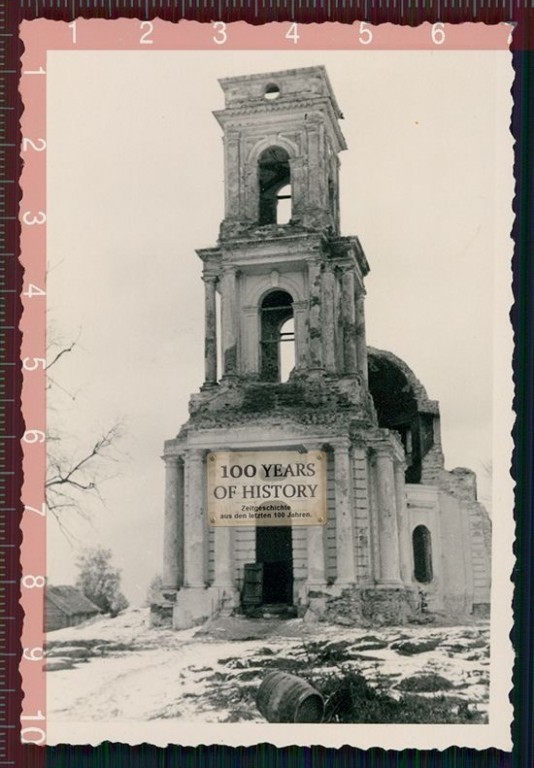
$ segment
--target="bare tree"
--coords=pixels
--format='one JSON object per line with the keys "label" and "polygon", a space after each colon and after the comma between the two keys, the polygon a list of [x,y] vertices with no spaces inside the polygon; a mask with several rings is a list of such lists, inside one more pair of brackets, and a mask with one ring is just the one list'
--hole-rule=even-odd
{"label": "bare tree", "polygon": [[[69,432],[54,426],[50,427],[47,434],[47,471],[45,485],[47,507],[56,520],[61,530],[69,540],[75,538],[68,527],[69,514],[76,514],[89,521],[90,517],[86,502],[88,495],[97,496],[102,502],[101,484],[115,475],[109,473],[110,464],[117,461],[116,444],[123,432],[123,426],[120,422],[114,424],[81,449],[72,450]],[[65,345],[58,338],[53,338],[48,349],[49,361],[46,367],[47,373],[47,391],[57,391],[74,403],[77,396],[60,384],[49,372],[76,349],[79,337]],[[49,408],[49,413],[57,409]]]}

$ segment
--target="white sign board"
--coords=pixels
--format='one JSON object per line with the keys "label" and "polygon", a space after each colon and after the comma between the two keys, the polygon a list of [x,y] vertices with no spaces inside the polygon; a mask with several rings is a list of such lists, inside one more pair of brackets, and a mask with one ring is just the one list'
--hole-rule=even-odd
{"label": "white sign board", "polygon": [[208,454],[207,471],[208,517],[210,524],[231,526],[240,525],[322,525],[326,522],[327,510],[326,492],[327,454],[321,451],[300,452],[294,451],[255,451],[239,452],[229,451]]}

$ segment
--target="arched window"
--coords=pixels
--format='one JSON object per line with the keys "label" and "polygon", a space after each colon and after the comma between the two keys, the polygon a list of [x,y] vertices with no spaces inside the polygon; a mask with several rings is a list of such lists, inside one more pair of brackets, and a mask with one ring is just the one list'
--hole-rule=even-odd
{"label": "arched window", "polygon": [[431,535],[429,529],[423,525],[419,525],[414,530],[412,536],[414,563],[414,576],[415,580],[421,583],[430,583],[433,578],[432,558]]}
{"label": "arched window", "polygon": [[260,378],[264,381],[276,382],[282,380],[282,373],[289,375],[287,368],[290,363],[287,359],[287,355],[282,352],[281,347],[286,345],[290,342],[294,342],[294,334],[291,328],[286,328],[287,322],[293,318],[292,296],[284,290],[274,290],[266,295],[262,302],[260,310],[261,328],[261,357]]}
{"label": "arched window", "polygon": [[263,151],[259,158],[258,164],[259,180],[259,225],[288,223],[291,217],[291,180],[289,156],[286,150],[277,146],[272,146]]}

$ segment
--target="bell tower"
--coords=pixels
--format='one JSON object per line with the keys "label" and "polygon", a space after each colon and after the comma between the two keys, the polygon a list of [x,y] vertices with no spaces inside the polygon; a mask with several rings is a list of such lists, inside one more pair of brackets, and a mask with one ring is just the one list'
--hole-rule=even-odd
{"label": "bell tower", "polygon": [[221,228],[221,239],[245,233],[253,227],[286,223],[317,231],[328,229],[335,235],[339,230],[339,211],[338,202],[339,168],[338,153],[347,148],[338,121],[342,116],[323,66],[245,77],[226,78],[220,81],[225,95],[225,109],[214,113],[224,132],[225,164],[225,218]]}
{"label": "bell tower", "polygon": [[[342,117],[324,66],[221,79],[226,106],[215,114],[224,136],[225,213],[216,246],[198,250],[205,289],[205,373],[200,390],[191,396],[189,418],[175,438],[166,441],[164,456],[166,462],[164,596],[176,627],[185,627],[218,611],[240,610],[247,598],[247,574],[258,570],[264,579],[255,600],[288,602],[296,610],[306,610],[309,590],[334,590],[335,594],[376,584],[396,590],[402,586],[398,548],[397,509],[402,507],[404,452],[396,433],[380,428],[368,386],[368,367],[364,312],[364,278],[370,269],[358,238],[339,234],[339,154],[347,148],[339,123]],[[211,518],[215,502],[209,486],[213,465],[220,455],[237,476],[276,464],[295,474],[320,459],[324,510],[313,524],[286,522],[274,529],[255,524],[223,527]],[[384,507],[380,533],[371,533],[379,524],[372,504]],[[257,484],[243,491],[243,498],[262,492]],[[306,494],[305,484],[297,484],[285,492]],[[222,498],[227,491],[220,485],[216,498]]]}
{"label": "bell tower", "polygon": [[[203,392],[217,384],[217,368],[221,370],[223,383],[232,380],[280,383],[281,344],[288,339],[279,336],[281,326],[293,318],[295,355],[293,376],[354,378],[352,400],[367,378],[363,280],[369,268],[358,239],[339,236],[339,153],[347,147],[339,123],[342,115],[323,66],[224,79],[220,82],[225,96],[225,108],[214,113],[223,131],[225,166],[225,217],[221,225],[218,247],[197,251],[204,264],[203,278],[206,286],[206,368]],[[217,328],[215,291],[220,293],[222,319]],[[216,357],[220,340],[223,356],[218,367]]]}

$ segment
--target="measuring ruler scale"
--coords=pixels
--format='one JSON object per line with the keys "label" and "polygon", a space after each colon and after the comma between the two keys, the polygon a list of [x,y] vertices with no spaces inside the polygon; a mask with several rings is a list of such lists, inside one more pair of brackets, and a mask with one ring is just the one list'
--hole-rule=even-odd
{"label": "measuring ruler scale", "polygon": [[[0,319],[4,356],[0,370],[1,432],[0,605],[1,609],[0,704],[3,726],[0,732],[0,765],[15,765],[16,743],[41,746],[47,743],[45,665],[44,600],[46,581],[46,250],[47,214],[46,183],[47,142],[46,125],[47,53],[52,50],[131,50],[149,52],[161,50],[307,50],[338,49],[385,50],[393,48],[448,50],[477,48],[476,29],[446,23],[449,14],[459,13],[451,4],[442,3],[440,15],[433,9],[420,10],[414,3],[391,3],[391,10],[369,3],[323,5],[316,15],[352,23],[312,28],[295,18],[312,13],[305,3],[235,2],[228,8],[222,3],[87,0],[47,2],[24,0],[18,3],[0,3],[0,109],[3,117],[0,132]],[[521,2],[489,3],[473,2],[463,11],[471,21],[508,21],[527,7]],[[488,29],[483,45],[504,49],[509,45],[510,25],[502,23]],[[429,21],[426,25],[406,28],[402,44],[395,28],[373,25],[372,21],[400,19],[400,14],[411,14],[410,22]],[[278,17],[285,23],[247,27],[232,24],[231,20],[248,16],[264,23]],[[21,31],[25,49],[18,63],[16,22],[24,20]],[[17,660],[19,656],[24,697],[20,714]],[[21,638],[16,628],[18,610],[25,611]],[[197,19],[205,23],[168,24],[181,18]],[[17,415],[19,393],[24,424]],[[17,102],[17,87],[22,97],[23,112]],[[45,20],[44,16],[66,22],[62,24]],[[22,467],[22,486],[16,481]],[[19,204],[18,183],[23,191]]]}

